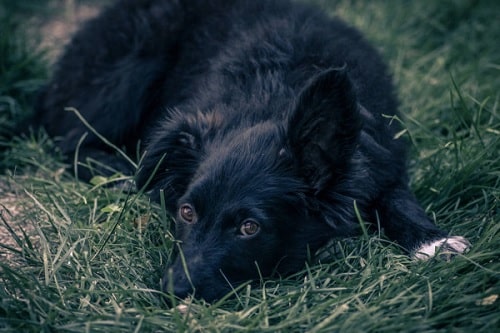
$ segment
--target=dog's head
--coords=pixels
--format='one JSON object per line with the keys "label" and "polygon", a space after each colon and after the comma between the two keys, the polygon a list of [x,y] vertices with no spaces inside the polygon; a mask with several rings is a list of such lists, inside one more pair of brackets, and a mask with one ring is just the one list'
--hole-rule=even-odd
{"label": "dog's head", "polygon": [[177,297],[185,298],[189,293],[210,301],[225,295],[236,284],[275,273],[286,274],[294,272],[302,268],[309,252],[316,250],[337,232],[325,221],[318,197],[348,172],[350,161],[356,146],[361,124],[358,107],[353,90],[345,72],[337,70],[328,70],[317,75],[303,88],[295,101],[289,102],[286,110],[271,110],[285,116],[259,122],[248,122],[241,116],[231,118],[234,113],[216,109],[205,112],[175,112],[151,140],[138,180],[139,187],[147,184],[155,197],[163,190],[166,206],[176,221],[176,237],[179,241],[177,260],[168,269],[163,282],[165,291],[173,291]]}

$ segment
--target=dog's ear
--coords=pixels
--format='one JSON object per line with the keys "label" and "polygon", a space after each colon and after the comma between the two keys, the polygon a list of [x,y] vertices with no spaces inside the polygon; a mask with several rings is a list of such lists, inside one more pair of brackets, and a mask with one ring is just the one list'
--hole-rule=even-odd
{"label": "dog's ear", "polygon": [[201,142],[200,133],[186,123],[173,125],[167,122],[162,128],[158,129],[151,139],[147,147],[136,178],[138,189],[152,190],[151,197],[159,202],[160,189],[164,191],[165,203],[169,210],[174,209],[178,198],[184,194],[199,164],[201,152]]}
{"label": "dog's ear", "polygon": [[311,80],[299,94],[295,108],[288,122],[288,136],[289,142],[298,164],[299,170],[309,184],[316,192],[320,192],[328,182],[342,175],[348,167],[357,143],[362,124],[354,88],[345,70],[341,69],[328,69],[315,76]]}

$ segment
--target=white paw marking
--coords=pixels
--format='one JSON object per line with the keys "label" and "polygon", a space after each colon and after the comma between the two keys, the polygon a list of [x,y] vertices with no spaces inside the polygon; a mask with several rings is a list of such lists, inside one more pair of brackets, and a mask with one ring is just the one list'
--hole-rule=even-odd
{"label": "white paw marking", "polygon": [[437,254],[440,255],[444,255],[447,260],[454,254],[460,253],[464,253],[471,245],[469,241],[463,237],[459,236],[452,236],[452,237],[440,239],[432,242],[423,244],[421,247],[414,252],[413,257],[420,260],[426,260],[433,257]]}

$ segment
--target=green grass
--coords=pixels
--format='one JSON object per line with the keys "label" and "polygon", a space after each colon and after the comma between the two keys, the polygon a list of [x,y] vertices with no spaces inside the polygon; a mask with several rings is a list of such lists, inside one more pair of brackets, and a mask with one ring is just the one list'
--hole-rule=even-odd
{"label": "green grass", "polygon": [[[500,280],[500,119],[499,102],[500,82],[499,5],[494,1],[336,1],[316,0],[327,10],[337,14],[361,29],[386,57],[394,74],[409,136],[413,145],[410,162],[412,187],[420,200],[439,225],[453,234],[466,236],[473,244],[471,251],[450,261],[414,262],[382,236],[369,234],[356,239],[336,242],[329,248],[323,261],[310,264],[304,271],[290,278],[261,281],[259,286],[246,285],[237,290],[237,296],[209,305],[201,301],[190,303],[187,316],[163,305],[158,290],[160,277],[175,243],[169,231],[170,221],[162,208],[149,203],[147,197],[103,186],[98,182],[87,184],[75,181],[71,174],[71,166],[64,165],[43,132],[7,141],[20,118],[29,113],[35,90],[47,72],[42,53],[33,52],[17,21],[6,19],[15,8],[0,4],[0,140],[0,144],[11,148],[2,154],[0,182],[1,230],[11,241],[0,246],[0,332],[146,332],[155,331],[220,332],[248,331],[255,332],[492,332],[500,331]],[[144,228],[137,225],[149,221]]]}

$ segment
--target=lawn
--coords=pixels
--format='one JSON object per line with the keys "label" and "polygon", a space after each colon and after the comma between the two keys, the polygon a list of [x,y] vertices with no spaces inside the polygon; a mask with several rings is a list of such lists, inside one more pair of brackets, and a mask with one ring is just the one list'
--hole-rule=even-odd
{"label": "lawn", "polygon": [[405,127],[412,146],[409,164],[412,189],[436,223],[453,234],[467,237],[473,243],[470,251],[451,260],[413,261],[380,233],[367,233],[356,239],[335,240],[299,273],[291,277],[270,279],[239,287],[232,296],[211,304],[196,300],[179,307],[169,307],[163,302],[158,283],[175,244],[164,208],[151,203],[145,195],[106,185],[124,177],[94,178],[91,183],[78,182],[72,175],[73,166],[66,164],[43,131],[20,135],[17,129],[31,110],[37,90],[49,74],[55,46],[43,43],[42,28],[57,17],[72,19],[72,1],[66,1],[66,7],[54,6],[55,0],[4,1],[0,4],[0,332],[236,332],[500,332],[500,107],[500,4],[493,0],[394,1],[316,0],[329,14],[339,16],[360,29],[377,47],[390,65],[399,94]]}

